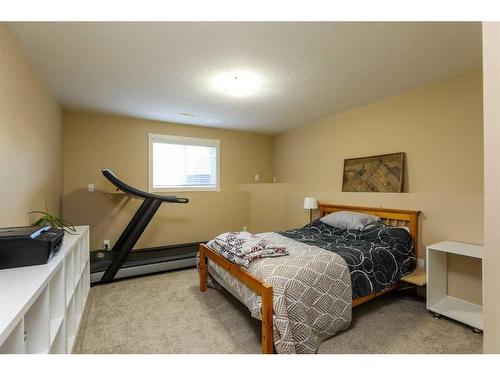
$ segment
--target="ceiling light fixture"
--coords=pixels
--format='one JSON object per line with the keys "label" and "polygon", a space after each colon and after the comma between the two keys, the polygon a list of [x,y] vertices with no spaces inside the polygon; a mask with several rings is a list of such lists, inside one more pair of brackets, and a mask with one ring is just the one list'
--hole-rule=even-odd
{"label": "ceiling light fixture", "polygon": [[212,79],[212,86],[218,91],[230,96],[237,97],[245,97],[257,94],[262,88],[262,78],[260,75],[253,72],[245,71],[235,71],[219,74]]}

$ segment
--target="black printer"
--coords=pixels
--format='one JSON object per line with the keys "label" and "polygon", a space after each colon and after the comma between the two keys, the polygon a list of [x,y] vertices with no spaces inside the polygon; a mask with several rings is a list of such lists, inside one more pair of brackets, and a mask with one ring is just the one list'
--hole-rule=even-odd
{"label": "black printer", "polygon": [[13,227],[0,229],[0,269],[4,269],[44,264],[48,262],[58,251],[62,243],[64,233],[64,229],[55,228],[48,226],[28,226],[26,227]]}

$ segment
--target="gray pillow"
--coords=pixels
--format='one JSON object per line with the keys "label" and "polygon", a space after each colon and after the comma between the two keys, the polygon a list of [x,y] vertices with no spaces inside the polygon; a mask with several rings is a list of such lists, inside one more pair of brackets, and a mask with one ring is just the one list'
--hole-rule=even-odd
{"label": "gray pillow", "polygon": [[380,220],[380,217],[364,213],[347,211],[339,211],[326,215],[319,220],[328,225],[340,228],[346,229],[363,230],[365,226],[373,222]]}

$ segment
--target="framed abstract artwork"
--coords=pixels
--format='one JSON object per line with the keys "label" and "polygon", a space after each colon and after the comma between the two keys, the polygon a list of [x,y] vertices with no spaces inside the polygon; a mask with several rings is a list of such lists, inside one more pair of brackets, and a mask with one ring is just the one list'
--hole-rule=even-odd
{"label": "framed abstract artwork", "polygon": [[397,153],[349,159],[344,159],[344,165],[342,191],[345,192],[404,192],[405,168],[405,153],[401,152]]}

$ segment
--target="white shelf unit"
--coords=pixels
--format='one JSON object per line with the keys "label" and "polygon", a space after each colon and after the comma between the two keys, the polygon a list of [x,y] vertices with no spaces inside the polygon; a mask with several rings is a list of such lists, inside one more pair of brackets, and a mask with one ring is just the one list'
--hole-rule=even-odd
{"label": "white shelf unit", "polygon": [[483,329],[483,309],[482,305],[472,303],[447,294],[447,262],[448,254],[455,254],[468,257],[478,258],[483,260],[484,254],[484,250],[482,246],[451,241],[444,241],[431,245],[427,246],[427,309],[437,314],[443,315],[466,324],[474,328],[481,330]]}
{"label": "white shelf unit", "polygon": [[72,352],[74,342],[90,288],[89,241],[89,226],[79,226],[76,234],[65,234],[60,250],[47,264],[36,266],[0,270],[0,353],[16,353],[20,354],[51,353],[60,354]]}

